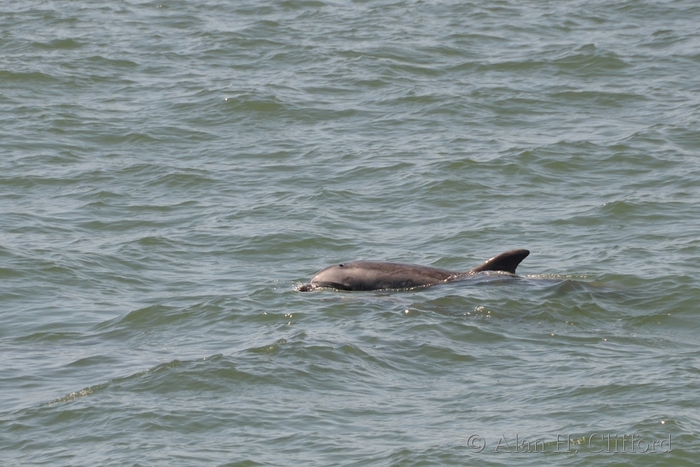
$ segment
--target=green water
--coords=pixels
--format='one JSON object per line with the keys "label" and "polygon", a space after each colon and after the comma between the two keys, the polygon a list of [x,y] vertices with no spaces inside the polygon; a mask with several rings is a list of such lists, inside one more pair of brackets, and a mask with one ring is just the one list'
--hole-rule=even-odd
{"label": "green water", "polygon": [[[0,437],[2,465],[422,466],[435,465],[695,466],[700,448],[700,349],[699,332],[700,182],[700,6],[688,0],[603,2],[240,1],[209,0],[200,2],[5,2],[0,5]],[[512,247],[532,250],[514,278],[489,277],[412,291],[298,293],[294,288],[328,264],[357,259],[389,260],[464,271]]]}

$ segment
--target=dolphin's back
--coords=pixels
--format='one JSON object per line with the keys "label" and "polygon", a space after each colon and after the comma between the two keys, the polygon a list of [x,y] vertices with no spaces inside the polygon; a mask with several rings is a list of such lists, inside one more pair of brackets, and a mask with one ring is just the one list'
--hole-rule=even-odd
{"label": "dolphin's back", "polygon": [[329,287],[344,290],[353,290],[406,289],[437,284],[449,280],[457,273],[443,269],[417,265],[374,261],[353,261],[328,267],[315,275],[311,282],[319,287]]}

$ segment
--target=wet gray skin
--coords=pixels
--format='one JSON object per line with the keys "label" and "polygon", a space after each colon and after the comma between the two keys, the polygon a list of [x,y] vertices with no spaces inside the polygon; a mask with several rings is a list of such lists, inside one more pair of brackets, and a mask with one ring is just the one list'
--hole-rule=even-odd
{"label": "wet gray skin", "polygon": [[430,286],[449,282],[460,279],[486,271],[498,271],[514,274],[517,267],[530,253],[525,249],[518,249],[505,252],[468,271],[458,272],[437,268],[417,265],[375,261],[354,261],[331,266],[320,271],[311,279],[310,283],[299,286],[297,291],[311,291],[323,288],[328,288],[351,291],[366,291],[388,289],[407,289]]}

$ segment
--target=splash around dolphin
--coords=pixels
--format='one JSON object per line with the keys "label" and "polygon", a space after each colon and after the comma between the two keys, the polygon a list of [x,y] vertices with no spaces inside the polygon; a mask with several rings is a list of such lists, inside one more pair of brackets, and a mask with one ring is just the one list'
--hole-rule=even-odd
{"label": "splash around dolphin", "polygon": [[417,265],[375,261],[354,261],[330,266],[318,272],[308,284],[301,285],[295,290],[304,292],[327,288],[348,291],[397,290],[431,286],[451,282],[469,277],[485,271],[493,271],[514,274],[517,267],[529,254],[529,250],[523,249],[517,249],[502,253],[490,259],[479,266],[464,272],[458,272],[437,268]]}

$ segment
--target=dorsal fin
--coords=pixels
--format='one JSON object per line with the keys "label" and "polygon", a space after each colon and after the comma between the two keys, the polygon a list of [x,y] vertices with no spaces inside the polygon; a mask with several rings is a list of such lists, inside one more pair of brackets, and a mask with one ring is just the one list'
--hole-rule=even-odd
{"label": "dorsal fin", "polygon": [[523,249],[517,249],[502,253],[494,257],[477,267],[469,271],[471,273],[475,273],[485,271],[503,271],[515,274],[516,268],[529,254],[529,250]]}

